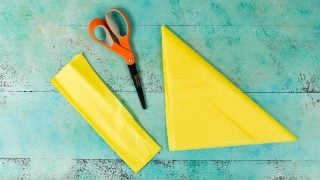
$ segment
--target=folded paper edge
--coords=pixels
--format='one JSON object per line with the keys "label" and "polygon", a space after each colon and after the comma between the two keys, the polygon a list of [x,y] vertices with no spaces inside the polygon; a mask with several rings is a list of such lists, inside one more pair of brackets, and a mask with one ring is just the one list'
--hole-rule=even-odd
{"label": "folded paper edge", "polygon": [[[86,120],[87,118],[85,114],[77,107],[75,102],[73,100],[59,83],[56,79],[57,76],[66,68],[70,65],[71,65],[73,61],[77,60],[80,57],[86,59],[83,54],[84,53],[80,53],[76,55],[69,61],[69,62],[62,67],[59,71],[50,81],[58,90],[62,95],[81,115],[90,126],[108,145],[121,159],[122,160],[132,169],[134,173],[137,173],[147,165],[156,155],[160,152],[161,148],[157,142],[146,132],[144,128],[143,128],[138,124],[137,124],[146,134],[150,140],[152,140],[155,146],[154,147],[153,151],[151,151],[150,155],[146,157],[142,163],[138,163],[139,165],[135,167],[131,166],[121,155],[117,153],[114,149],[108,142],[101,134],[100,131],[96,130],[96,129],[90,121]],[[88,65],[92,68],[90,64]],[[99,79],[101,78],[97,75]],[[134,119],[135,123],[138,123],[135,121]]]}

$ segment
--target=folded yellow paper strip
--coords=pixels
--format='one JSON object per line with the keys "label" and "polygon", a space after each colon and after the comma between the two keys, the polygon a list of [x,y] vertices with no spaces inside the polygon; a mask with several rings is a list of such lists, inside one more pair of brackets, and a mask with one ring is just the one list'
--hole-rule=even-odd
{"label": "folded yellow paper strip", "polygon": [[289,132],[240,90],[199,55],[166,27],[162,25],[162,42],[164,83],[165,91],[166,117],[169,149],[173,151],[180,150],[185,150],[214,147],[234,146],[241,145],[295,141],[296,137]]}
{"label": "folded yellow paper strip", "polygon": [[104,140],[132,169],[136,173],[143,167],[160,151],[160,147],[155,142],[135,121],[128,111],[105,85],[91,67],[82,54],[79,54],[72,59],[51,81],[60,92],[78,111],[84,118],[96,131]]}

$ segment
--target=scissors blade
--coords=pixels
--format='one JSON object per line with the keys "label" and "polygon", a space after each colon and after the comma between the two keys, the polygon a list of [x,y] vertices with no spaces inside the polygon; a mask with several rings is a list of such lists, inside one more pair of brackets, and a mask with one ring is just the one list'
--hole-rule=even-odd
{"label": "scissors blade", "polygon": [[137,70],[135,63],[131,65],[128,65],[129,70],[137,92],[141,105],[143,109],[146,109],[146,105],[143,92],[141,81],[139,76]]}

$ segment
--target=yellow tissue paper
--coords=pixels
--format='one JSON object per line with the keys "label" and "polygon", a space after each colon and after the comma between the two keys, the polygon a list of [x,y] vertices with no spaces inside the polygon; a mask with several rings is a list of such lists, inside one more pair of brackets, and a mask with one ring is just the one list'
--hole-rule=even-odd
{"label": "yellow tissue paper", "polygon": [[166,27],[162,25],[162,42],[164,83],[165,91],[166,119],[169,149],[173,151],[206,148],[243,145],[295,141],[296,137],[294,136],[254,102],[225,77],[209,64],[199,55]]}
{"label": "yellow tissue paper", "polygon": [[72,59],[51,81],[60,92],[77,110],[84,118],[96,131],[113,150],[126,162],[135,173],[145,166],[160,150],[160,148],[157,144],[136,122],[126,109],[114,95],[105,85],[91,67],[83,55],[79,54]]}

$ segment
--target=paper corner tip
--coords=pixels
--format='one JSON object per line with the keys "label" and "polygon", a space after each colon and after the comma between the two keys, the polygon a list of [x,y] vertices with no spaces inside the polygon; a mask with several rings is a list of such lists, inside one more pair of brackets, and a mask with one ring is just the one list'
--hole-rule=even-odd
{"label": "paper corner tip", "polygon": [[84,52],[80,52],[75,56],[84,56]]}
{"label": "paper corner tip", "polygon": [[161,30],[162,32],[167,29],[166,25],[161,25]]}
{"label": "paper corner tip", "polygon": [[133,174],[137,174],[140,170],[141,169],[137,170],[131,170],[135,173]]}
{"label": "paper corner tip", "polygon": [[293,135],[292,142],[298,141],[298,139],[295,135],[294,137]]}
{"label": "paper corner tip", "polygon": [[168,148],[170,152],[178,151],[177,150],[177,149],[173,147],[168,146],[170,147]]}
{"label": "paper corner tip", "polygon": [[56,79],[55,80],[56,76],[56,75],[50,79],[50,83],[54,85],[55,85]]}

